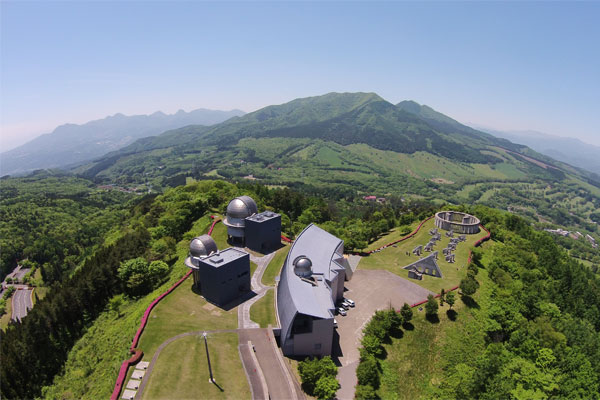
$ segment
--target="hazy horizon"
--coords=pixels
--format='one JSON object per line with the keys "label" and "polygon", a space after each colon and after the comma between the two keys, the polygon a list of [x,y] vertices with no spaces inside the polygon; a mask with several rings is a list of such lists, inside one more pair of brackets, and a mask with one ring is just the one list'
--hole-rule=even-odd
{"label": "hazy horizon", "polygon": [[1,106],[2,152],[12,149],[65,123],[81,124],[117,113],[131,115],[199,109],[254,111],[265,106],[329,92],[374,92],[393,103],[409,99],[425,104],[461,122],[467,122],[502,131],[537,131],[560,137],[572,137],[600,146],[600,76],[600,56],[594,50],[600,28],[595,22],[600,14],[600,3],[190,3],[32,3],[2,2],[1,55]]}

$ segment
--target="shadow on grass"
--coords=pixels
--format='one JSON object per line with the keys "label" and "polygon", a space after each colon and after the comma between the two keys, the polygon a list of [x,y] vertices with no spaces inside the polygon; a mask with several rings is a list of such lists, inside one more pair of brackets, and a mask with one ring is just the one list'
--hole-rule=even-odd
{"label": "shadow on grass", "polygon": [[452,321],[456,321],[458,313],[455,311],[451,309],[449,310],[447,310],[446,313],[447,317]]}
{"label": "shadow on grass", "polygon": [[390,332],[390,336],[391,338],[400,339],[403,337],[404,333],[401,329],[397,328],[399,329],[395,329]]}
{"label": "shadow on grass", "polygon": [[462,302],[468,307],[471,308],[480,309],[480,307],[478,303],[471,297],[466,295],[462,295],[461,298]]}
{"label": "shadow on grass", "polygon": [[436,324],[440,322],[440,320],[438,315],[437,313],[435,314],[426,314],[426,319],[431,323]]}
{"label": "shadow on grass", "polygon": [[406,322],[402,324],[403,328],[408,331],[413,331],[415,329],[414,325],[410,322]]}
{"label": "shadow on grass", "polygon": [[220,386],[218,385],[216,381],[213,380],[212,383],[222,392],[224,392],[224,389]]}

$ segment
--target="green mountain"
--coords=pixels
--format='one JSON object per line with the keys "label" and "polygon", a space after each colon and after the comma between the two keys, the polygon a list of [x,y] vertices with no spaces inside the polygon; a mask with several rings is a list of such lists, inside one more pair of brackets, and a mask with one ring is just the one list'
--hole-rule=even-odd
{"label": "green mountain", "polygon": [[230,179],[259,179],[266,184],[292,186],[309,186],[317,190],[335,192],[339,195],[378,194],[412,195],[440,201],[480,201],[491,206],[516,209],[523,213],[535,214],[534,206],[547,216],[557,214],[552,209],[562,205],[545,192],[548,186],[557,186],[569,193],[581,188],[583,213],[572,213],[574,205],[563,199],[564,211],[547,219],[564,223],[586,223],[596,203],[587,199],[600,198],[600,184],[589,174],[535,152],[527,147],[470,128],[426,106],[409,101],[393,104],[372,93],[330,93],[322,96],[299,99],[280,105],[273,105],[210,127],[190,126],[143,139],[79,168],[74,171],[98,182],[128,184],[146,183],[156,187],[172,186],[183,183],[188,178],[224,177]]}
{"label": "green mountain", "polygon": [[0,159],[0,170],[2,175],[11,174],[20,174],[37,169],[62,168],[89,161],[106,153],[126,146],[138,139],[159,134],[167,130],[182,127],[193,124],[212,125],[243,114],[240,110],[226,111],[200,109],[187,112],[181,110],[173,114],[165,114],[161,112],[156,112],[150,115],[140,115],[126,116],[122,114],[117,114],[98,120],[91,121],[82,125],[72,124],[66,124],[58,127],[51,133],[42,135],[14,149],[2,153]]}

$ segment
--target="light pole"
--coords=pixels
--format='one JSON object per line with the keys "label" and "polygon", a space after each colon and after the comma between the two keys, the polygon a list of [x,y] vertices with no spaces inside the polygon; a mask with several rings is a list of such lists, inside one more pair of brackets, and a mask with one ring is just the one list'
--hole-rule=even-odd
{"label": "light pole", "polygon": [[210,377],[209,382],[214,383],[215,383],[212,372],[209,353],[208,349],[207,338],[207,332],[203,332],[203,334],[205,345],[206,352],[208,364],[209,371]]}

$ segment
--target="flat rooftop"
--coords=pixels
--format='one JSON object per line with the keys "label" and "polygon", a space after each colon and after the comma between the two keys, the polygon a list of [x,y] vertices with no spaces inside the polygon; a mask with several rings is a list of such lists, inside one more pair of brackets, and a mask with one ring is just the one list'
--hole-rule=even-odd
{"label": "flat rooftop", "polygon": [[230,262],[249,255],[246,252],[238,250],[234,248],[227,248],[211,255],[211,256],[201,259],[201,262],[214,267],[217,268]]}
{"label": "flat rooftop", "polygon": [[264,211],[264,212],[252,215],[252,216],[246,218],[246,220],[249,220],[257,222],[261,222],[269,220],[280,216],[281,215],[272,211]]}

